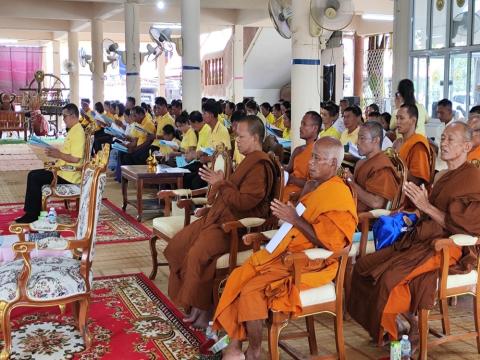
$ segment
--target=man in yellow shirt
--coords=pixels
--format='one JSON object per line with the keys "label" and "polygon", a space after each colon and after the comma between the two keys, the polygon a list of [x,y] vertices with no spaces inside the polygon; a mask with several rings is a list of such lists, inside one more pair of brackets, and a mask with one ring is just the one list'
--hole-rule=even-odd
{"label": "man in yellow shirt", "polygon": [[265,118],[268,125],[274,125],[275,121],[275,118],[271,111],[272,111],[272,107],[271,106],[268,102],[265,102],[260,105],[260,110]]}
{"label": "man in yellow shirt", "polygon": [[336,105],[327,103],[321,107],[320,113],[322,118],[323,128],[319,135],[320,138],[327,136],[335,138],[339,140],[342,134],[335,128],[334,124],[338,117],[338,110]]}
{"label": "man in yellow shirt", "polygon": [[156,117],[156,127],[157,125],[156,134],[156,138],[152,145],[159,147],[160,145],[159,140],[163,140],[163,129],[166,125],[170,125],[174,126],[175,122],[173,118],[168,111],[167,106],[168,105],[166,99],[162,97],[157,97],[155,100],[154,113]]}
{"label": "man in yellow shirt", "polygon": [[84,99],[81,99],[81,105],[80,118],[79,122],[84,128],[88,126],[90,123],[95,121],[93,116],[92,111],[90,108],[90,99],[86,98],[82,98]]}
{"label": "man in yellow shirt", "polygon": [[[183,105],[181,100],[172,100],[171,105],[172,114],[175,119],[179,117],[181,114],[183,110],[182,109]],[[168,112],[168,109],[167,110]]]}
{"label": "man in yellow shirt", "polygon": [[[49,147],[45,150],[45,154],[51,158],[57,159],[56,166],[70,166],[77,167],[83,164],[85,145],[85,134],[83,128],[79,122],[79,112],[78,108],[75,104],[71,103],[63,107],[62,114],[68,132],[61,150],[53,147]],[[47,185],[51,183],[53,179],[53,172],[43,169],[37,169],[29,172],[27,179],[27,184],[24,209],[25,213],[22,217],[16,219],[16,223],[30,223],[38,219],[41,209],[42,194],[41,190],[43,185]],[[81,171],[62,170],[57,172],[57,184],[79,184],[81,181]]]}
{"label": "man in yellow shirt", "polygon": [[272,113],[275,119],[274,123],[273,125],[279,129],[283,131],[284,130],[283,117],[283,116],[280,103],[275,103],[272,109]]}
{"label": "man in yellow shirt", "polygon": [[202,107],[202,114],[204,122],[211,127],[210,143],[208,147],[215,150],[217,146],[223,144],[227,150],[231,150],[232,147],[229,133],[227,129],[224,124],[218,121],[218,111],[219,113],[218,105],[215,101],[208,100]]}
{"label": "man in yellow shirt", "polygon": [[352,106],[345,109],[344,114],[344,122],[346,129],[341,135],[340,140],[342,145],[346,145],[350,142],[353,144],[357,144],[359,130],[359,126],[362,122],[362,113],[361,109],[357,106]]}

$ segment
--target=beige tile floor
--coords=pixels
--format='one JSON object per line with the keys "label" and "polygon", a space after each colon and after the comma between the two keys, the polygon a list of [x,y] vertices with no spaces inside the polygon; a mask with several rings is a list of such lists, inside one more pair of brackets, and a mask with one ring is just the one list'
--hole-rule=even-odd
{"label": "beige tile floor", "polygon": [[[97,246],[94,264],[94,270],[95,276],[102,276],[142,272],[148,275],[151,270],[151,262],[150,253],[147,240],[142,242],[126,243]],[[388,356],[388,351],[371,346],[366,332],[351,319],[344,323],[347,359],[361,360],[365,359],[374,360]],[[0,203],[23,201],[27,172],[22,171],[0,173]],[[480,359],[480,355],[476,351],[474,340],[453,342],[432,349],[429,353],[429,358],[445,360],[454,359]],[[320,315],[315,317],[317,340],[320,352],[325,353],[336,351],[333,332],[333,318],[328,315]],[[451,308],[452,328],[453,333],[460,330],[473,329],[473,315],[471,297],[460,298],[458,307]],[[121,195],[120,186],[109,177],[106,193],[106,197],[117,205],[121,207]],[[168,268],[160,268],[155,283],[158,288],[166,294],[167,291]],[[301,339],[290,342],[296,349],[304,354],[308,354],[308,344],[306,340]],[[304,321],[296,321],[289,325],[284,332],[300,329],[304,326]],[[145,224],[151,227],[151,219],[146,218]],[[265,344],[263,355],[267,358],[266,346]],[[286,354],[282,352],[281,358],[289,358]],[[134,197],[134,188],[128,191]],[[133,214],[132,208],[127,208],[128,213]],[[159,243],[160,255],[163,246]],[[432,323],[438,327],[439,323]]]}

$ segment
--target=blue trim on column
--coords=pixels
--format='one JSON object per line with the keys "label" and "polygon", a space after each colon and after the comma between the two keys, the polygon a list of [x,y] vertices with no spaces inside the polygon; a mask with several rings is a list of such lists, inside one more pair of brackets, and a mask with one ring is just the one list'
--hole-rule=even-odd
{"label": "blue trim on column", "polygon": [[320,60],[318,59],[292,59],[292,64],[295,65],[320,65]]}
{"label": "blue trim on column", "polygon": [[200,70],[200,67],[198,66],[183,65],[182,68],[184,70]]}
{"label": "blue trim on column", "polygon": [[141,74],[138,72],[128,72],[127,71],[126,76],[138,76]]}

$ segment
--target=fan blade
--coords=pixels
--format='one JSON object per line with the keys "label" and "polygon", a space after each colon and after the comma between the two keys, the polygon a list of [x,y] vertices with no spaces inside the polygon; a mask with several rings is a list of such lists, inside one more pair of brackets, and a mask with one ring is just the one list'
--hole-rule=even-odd
{"label": "fan blade", "polygon": [[290,40],[292,33],[289,24],[291,17],[291,5],[289,1],[282,1],[280,4],[280,0],[269,0],[268,7],[269,14],[273,24],[278,33],[283,37]]}

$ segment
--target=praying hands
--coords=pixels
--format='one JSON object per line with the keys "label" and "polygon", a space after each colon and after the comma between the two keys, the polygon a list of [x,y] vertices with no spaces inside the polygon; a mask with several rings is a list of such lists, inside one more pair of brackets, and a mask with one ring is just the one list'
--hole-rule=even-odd
{"label": "praying hands", "polygon": [[271,203],[270,207],[274,216],[293,225],[296,223],[299,217],[297,213],[295,208],[291,202],[285,204],[275,198]]}
{"label": "praying hands", "polygon": [[215,171],[211,169],[204,165],[203,167],[199,169],[199,173],[200,177],[210,185],[213,185],[223,180],[224,180],[224,173],[221,171]]}
{"label": "praying hands", "polygon": [[419,210],[427,213],[431,205],[428,198],[428,193],[424,185],[418,186],[412,182],[406,182],[404,186],[404,190],[406,195]]}

